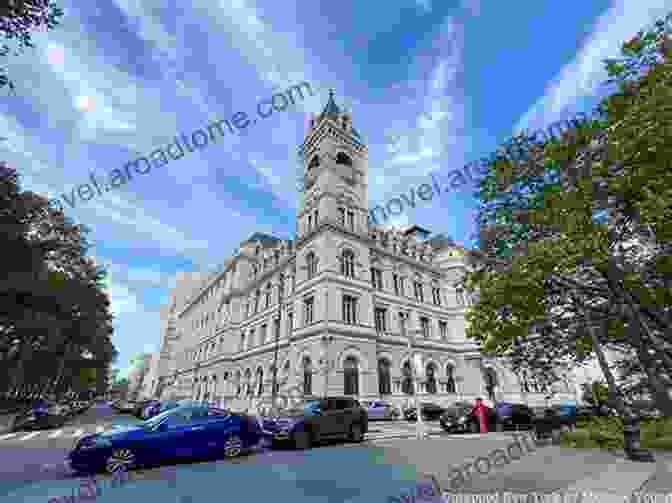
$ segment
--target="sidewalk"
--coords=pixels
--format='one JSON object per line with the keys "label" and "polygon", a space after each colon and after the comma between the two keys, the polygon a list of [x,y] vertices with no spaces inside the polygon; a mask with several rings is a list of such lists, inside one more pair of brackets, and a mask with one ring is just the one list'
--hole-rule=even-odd
{"label": "sidewalk", "polygon": [[[648,490],[648,487],[666,487],[664,480],[672,480],[672,456],[665,452],[655,451],[656,463],[642,463],[629,461],[606,450],[596,449],[573,449],[556,446],[537,447],[534,451],[530,450],[518,459],[503,465],[495,465],[486,473],[479,473],[472,468],[470,477],[455,490],[451,484],[456,478],[457,471],[468,463],[491,456],[494,450],[507,448],[514,440],[471,441],[453,436],[447,437],[441,436],[426,440],[404,439],[385,447],[385,453],[379,458],[380,462],[402,462],[416,465],[418,473],[433,474],[444,491],[454,493],[512,493],[589,492],[614,495],[615,501],[638,491]],[[657,483],[650,483],[655,478]]]}

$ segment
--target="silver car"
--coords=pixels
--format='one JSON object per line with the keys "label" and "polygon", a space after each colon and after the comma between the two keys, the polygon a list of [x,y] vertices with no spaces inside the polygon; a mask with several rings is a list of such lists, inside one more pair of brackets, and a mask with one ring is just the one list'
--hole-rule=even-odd
{"label": "silver car", "polygon": [[364,402],[363,406],[366,408],[369,420],[394,420],[398,418],[401,413],[391,404],[382,400],[369,400]]}

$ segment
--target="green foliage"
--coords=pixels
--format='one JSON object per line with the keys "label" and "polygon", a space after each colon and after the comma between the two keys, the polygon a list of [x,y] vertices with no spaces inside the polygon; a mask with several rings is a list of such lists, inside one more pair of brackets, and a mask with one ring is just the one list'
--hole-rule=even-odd
{"label": "green foliage", "polygon": [[[31,36],[32,31],[42,28],[47,30],[55,28],[59,23],[59,19],[63,14],[63,10],[49,0],[5,0],[0,7],[0,35],[7,41],[11,40],[15,42],[14,56],[21,54],[25,48],[34,48]],[[9,78],[5,67],[0,65],[0,87],[8,86],[13,90],[15,85]],[[0,57],[5,57],[11,52],[11,46],[4,42],[0,48]]]}
{"label": "green foliage", "polygon": [[[511,149],[502,147],[489,159],[490,171],[481,179],[479,219],[481,235],[474,267],[464,276],[463,287],[477,293],[478,302],[467,313],[467,333],[488,353],[507,353],[516,371],[527,370],[549,381],[557,379],[552,362],[581,363],[609,346],[624,350],[631,363],[626,374],[642,379],[662,410],[672,411],[672,401],[663,393],[672,381],[672,362],[661,341],[672,342],[672,157],[672,41],[670,33],[671,15],[650,30],[645,30],[622,46],[623,58],[604,62],[617,90],[603,99],[590,121],[578,122],[563,135],[540,143],[524,134],[510,140],[522,154],[516,158],[501,154]],[[603,369],[612,382],[612,371]],[[604,389],[599,389],[600,400],[604,399]]]}
{"label": "green foliage", "polygon": [[[612,417],[592,417],[587,421],[577,424],[577,429],[573,432],[562,432],[561,437],[561,445],[565,447],[580,448],[624,448],[623,429],[623,424],[620,418]],[[661,417],[642,419],[640,427],[641,446],[645,448],[653,448],[668,449],[672,447],[672,418]]]}
{"label": "green foliage", "polygon": [[3,163],[0,168],[0,247],[3,251],[3,260],[0,264],[0,360],[4,361],[0,369],[0,392],[29,385],[43,388],[56,385],[62,389],[82,383],[78,372],[83,366],[103,370],[118,354],[110,339],[112,332],[112,316],[109,310],[110,302],[104,287],[105,271],[97,267],[87,253],[90,246],[86,237],[87,229],[71,221],[39,195],[20,189],[18,175]]}

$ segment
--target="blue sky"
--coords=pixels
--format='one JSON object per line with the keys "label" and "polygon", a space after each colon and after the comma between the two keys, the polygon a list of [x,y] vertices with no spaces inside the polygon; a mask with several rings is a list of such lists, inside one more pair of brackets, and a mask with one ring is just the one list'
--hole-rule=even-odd
{"label": "blue sky", "polygon": [[[173,137],[244,111],[252,112],[257,102],[302,80],[310,83],[316,95],[253,126],[244,135],[231,136],[131,181],[123,187],[66,210],[67,215],[91,228],[92,254],[109,269],[109,288],[115,320],[114,342],[121,354],[117,366],[125,370],[134,354],[157,349],[159,338],[159,312],[177,271],[210,271],[255,231],[288,238],[294,235],[296,152],[303,137],[307,112],[320,111],[333,87],[337,103],[352,110],[353,122],[369,146],[369,203],[379,203],[427,180],[429,171],[447,172],[488,153],[517,130],[545,128],[551,122],[591,108],[605,91],[602,59],[618,55],[619,44],[672,8],[672,0],[501,1],[394,0],[367,2],[208,0],[147,2],[139,0],[103,0],[85,3],[58,0],[66,12],[59,29],[35,34],[36,49],[8,60],[10,73],[17,85],[16,95],[6,93],[0,101],[0,131],[9,139],[0,145],[3,157],[21,173],[23,187],[56,199],[87,180],[90,172],[103,176],[141,154],[171,142]],[[399,223],[414,222],[469,244],[477,204],[469,190],[441,196],[401,216]],[[390,149],[390,137],[403,139]]]}

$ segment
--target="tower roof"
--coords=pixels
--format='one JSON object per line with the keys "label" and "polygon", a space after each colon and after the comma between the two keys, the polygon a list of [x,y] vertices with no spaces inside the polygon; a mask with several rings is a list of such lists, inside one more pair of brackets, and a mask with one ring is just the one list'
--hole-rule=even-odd
{"label": "tower roof", "polygon": [[[340,115],[347,111],[341,109],[335,102],[334,97],[334,93],[333,89],[330,89],[329,94],[329,98],[323,110],[319,116],[318,121],[321,121],[325,118],[329,118],[337,121]],[[351,127],[351,131],[353,135],[357,138],[361,140],[361,136],[357,130],[353,127]]]}

